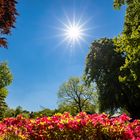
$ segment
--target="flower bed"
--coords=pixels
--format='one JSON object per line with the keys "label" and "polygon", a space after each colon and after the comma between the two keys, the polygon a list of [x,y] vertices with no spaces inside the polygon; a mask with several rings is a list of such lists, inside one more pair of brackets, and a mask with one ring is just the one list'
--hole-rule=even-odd
{"label": "flower bed", "polygon": [[62,140],[60,139],[69,140],[140,140],[140,121],[138,120],[132,121],[134,122],[129,122],[130,118],[126,115],[124,114],[118,117],[114,118],[109,118],[109,115],[105,114],[95,114],[89,115],[83,112],[81,112],[76,116],[72,116],[68,113],[61,114],[57,114],[51,117],[45,117],[34,119],[28,119],[24,118],[21,116],[19,116],[15,118],[7,118],[3,120],[0,124],[0,140],[17,140]]}

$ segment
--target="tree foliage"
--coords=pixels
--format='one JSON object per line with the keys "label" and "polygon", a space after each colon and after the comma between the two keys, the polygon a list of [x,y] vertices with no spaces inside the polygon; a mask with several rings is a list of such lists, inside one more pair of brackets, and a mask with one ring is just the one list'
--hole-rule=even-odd
{"label": "tree foliage", "polygon": [[1,33],[0,40],[0,46],[3,47],[7,47],[7,41],[5,37],[5,35],[11,34],[11,28],[15,26],[14,25],[16,20],[17,11],[16,10],[16,2],[17,4],[16,0],[0,0],[0,35]]}
{"label": "tree foliage", "polygon": [[122,71],[121,72],[120,67],[124,65],[126,55],[122,52],[116,52],[115,50],[117,46],[113,44],[115,43],[112,41],[114,40],[105,38],[103,39],[97,40],[93,42],[88,55],[87,58],[85,73],[85,79],[88,84],[92,82],[96,82],[97,86],[98,89],[97,89],[99,96],[100,109],[101,111],[108,110],[114,111],[118,108],[122,108],[126,110],[130,113],[131,117],[136,118],[136,117],[140,118],[140,110],[139,112],[140,104],[140,94],[139,88],[135,82],[134,81],[132,85],[132,81],[128,82],[121,82],[118,77],[122,77],[125,74],[127,74],[126,71]]}
{"label": "tree foliage", "polygon": [[120,81],[131,84],[132,85],[138,85],[136,86],[140,88],[140,71],[139,73],[140,67],[140,0],[126,0],[120,1],[122,0],[116,0],[113,4],[117,3],[116,5],[120,6],[119,7],[123,4],[127,4],[124,26],[122,34],[115,38],[115,44],[118,46],[116,50],[118,52],[122,52],[126,55],[125,59],[125,63],[121,68],[122,71],[124,71],[124,75],[120,77]]}
{"label": "tree foliage", "polygon": [[42,110],[35,112],[34,113],[35,117],[37,118],[38,117],[51,116],[52,116],[56,113],[58,112],[54,112],[57,110],[52,110],[48,108],[43,108]]}
{"label": "tree foliage", "polygon": [[27,118],[29,118],[29,116],[30,112],[26,110],[22,110],[24,109],[20,106],[17,106],[15,109],[7,107],[4,112],[4,118],[14,117],[18,117],[16,116],[21,115]]}
{"label": "tree foliage", "polygon": [[83,84],[82,83],[79,78],[75,77],[73,77],[71,78],[61,86],[58,92],[59,103],[65,107],[69,107],[69,106],[76,111],[76,113],[83,111],[85,111],[90,105],[94,106],[94,102],[96,98],[97,98],[93,88],[92,86],[88,88],[89,87],[87,87]]}
{"label": "tree foliage", "polygon": [[6,63],[0,63],[0,118],[2,118],[4,114],[4,112],[7,106],[5,102],[5,99],[8,93],[8,91],[6,87],[7,86],[11,84],[12,80],[12,75]]}
{"label": "tree foliage", "polygon": [[124,27],[122,32],[121,35],[120,35],[114,39],[115,45],[117,45],[116,51],[119,52],[124,53],[125,55],[125,61],[124,65],[120,68],[123,73],[123,75],[119,76],[119,80],[127,86],[128,95],[125,97],[129,99],[129,101],[127,105],[127,110],[129,110],[129,112],[135,116],[139,116],[140,118],[140,110],[139,112],[140,105],[139,100],[140,102],[140,0],[116,0],[114,1],[114,5],[116,8],[120,8],[123,4],[126,4],[126,12],[125,16]]}
{"label": "tree foliage", "polygon": [[14,117],[15,116],[14,113],[15,115],[15,110],[8,107],[7,107],[4,113],[4,118]]}
{"label": "tree foliage", "polygon": [[[133,117],[139,117],[140,119],[140,110],[139,112],[140,104],[140,71],[139,73],[140,67],[140,0],[114,0],[114,6],[116,9],[120,9],[122,5],[126,5],[126,11],[123,30],[121,34],[116,37],[112,42],[113,49],[108,49],[110,48],[105,47],[107,50],[107,52],[102,53],[101,48],[102,47],[105,41],[105,46],[109,45],[106,41],[100,40],[96,41],[91,45],[97,47],[92,47],[89,54],[88,53],[86,68],[86,79],[89,83],[92,81],[96,81],[98,87],[100,97],[99,98],[101,105],[102,103],[101,108],[106,109],[110,108],[111,110],[114,108],[118,107],[122,107],[128,111],[131,115]],[[106,59],[105,57],[109,58],[106,64]],[[110,51],[112,50],[112,54],[111,56],[110,55]],[[117,57],[116,57],[118,54],[119,58],[119,61]],[[110,105],[112,107],[109,107],[109,103]],[[112,56],[114,56],[113,58],[111,57]],[[108,69],[109,66],[109,71]]]}
{"label": "tree foliage", "polygon": [[122,86],[120,82],[119,81],[118,77],[121,73],[120,72],[120,66],[122,66],[124,62],[124,58],[123,55],[119,54],[114,51],[115,47],[115,46],[112,39],[102,38],[104,39],[96,40],[93,42],[86,60],[85,79],[88,84],[92,83],[90,82],[95,82],[97,85],[97,89],[99,96],[100,111],[111,110],[112,112],[114,111],[121,106],[121,102],[120,98],[122,98]]}

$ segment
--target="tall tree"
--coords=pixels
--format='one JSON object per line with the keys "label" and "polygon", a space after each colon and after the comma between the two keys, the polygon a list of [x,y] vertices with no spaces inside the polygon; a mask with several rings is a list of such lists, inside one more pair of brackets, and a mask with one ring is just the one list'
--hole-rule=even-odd
{"label": "tall tree", "polygon": [[15,26],[14,25],[16,20],[17,11],[16,10],[16,2],[17,4],[16,0],[0,0],[0,36],[1,34],[0,39],[0,46],[2,47],[6,47],[7,49],[7,41],[5,37],[5,35],[11,34],[11,28]]}
{"label": "tall tree", "polygon": [[63,104],[67,105],[65,106],[70,106],[74,109],[75,109],[77,113],[83,111],[85,111],[87,107],[91,105],[91,103],[93,107],[95,102],[96,97],[97,98],[93,88],[92,86],[88,88],[89,87],[87,87],[83,84],[82,83],[79,78],[75,77],[74,77],[72,78],[71,78],[61,86],[58,92],[59,103],[62,105]]}
{"label": "tall tree", "polygon": [[88,55],[87,58],[85,73],[85,78],[87,82],[87,83],[96,82],[98,89],[100,108],[101,111],[105,110],[109,110],[114,111],[118,108],[122,108],[128,111],[133,118],[140,118],[140,109],[139,111],[140,105],[140,93],[136,83],[129,82],[121,82],[118,77],[122,77],[125,74],[127,74],[126,71],[122,71],[121,72],[120,67],[124,65],[126,56],[124,53],[116,52],[115,50],[117,46],[114,43],[112,39],[108,39],[104,38],[104,39],[97,40],[93,42]]}
{"label": "tall tree", "polygon": [[6,86],[10,85],[12,81],[12,75],[6,63],[0,63],[0,119],[4,116],[4,112],[7,106],[5,100],[6,97],[8,93],[8,89],[7,91]]}
{"label": "tall tree", "polygon": [[118,108],[122,106],[121,102],[123,98],[123,93],[122,95],[123,90],[122,85],[119,81],[118,77],[121,73],[120,72],[120,66],[122,66],[124,62],[124,58],[121,54],[114,51],[115,47],[115,46],[112,39],[103,38],[103,39],[93,41],[89,54],[88,53],[86,61],[85,78],[86,82],[89,84],[93,82],[95,82],[97,85],[97,92],[99,95],[99,101],[100,111],[105,111],[109,110],[109,111],[113,112]]}
{"label": "tall tree", "polygon": [[120,77],[120,81],[127,83],[131,86],[135,85],[138,88],[140,93],[140,71],[139,73],[140,67],[140,0],[115,0],[114,3],[115,8],[120,8],[121,5],[126,4],[127,6],[125,18],[124,26],[122,34],[120,35],[116,38],[114,40],[117,47],[116,51],[119,52],[124,53],[126,57],[125,58],[125,63],[121,68],[122,71],[124,71],[124,75]]}
{"label": "tall tree", "polygon": [[115,0],[114,3],[115,8],[119,8],[119,10],[122,5],[126,4],[126,12],[125,16],[124,27],[122,33],[118,37],[114,39],[115,45],[117,45],[116,51],[119,52],[124,53],[125,57],[125,62],[123,66],[122,65],[121,70],[124,73],[119,78],[120,81],[126,85],[127,85],[128,91],[127,95],[129,99],[129,105],[127,106],[129,111],[134,116],[139,116],[140,119],[140,110],[139,112],[140,105],[139,100],[140,102],[140,0]]}

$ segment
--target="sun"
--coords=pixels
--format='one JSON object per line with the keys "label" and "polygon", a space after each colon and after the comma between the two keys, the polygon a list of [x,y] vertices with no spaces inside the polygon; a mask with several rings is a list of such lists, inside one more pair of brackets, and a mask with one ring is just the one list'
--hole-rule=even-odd
{"label": "sun", "polygon": [[83,33],[82,29],[79,25],[75,25],[71,24],[73,25],[66,26],[65,33],[64,31],[65,36],[70,42],[74,43],[82,38]]}
{"label": "sun", "polygon": [[65,42],[66,46],[68,46],[74,48],[77,46],[80,46],[84,43],[82,42],[86,42],[86,38],[88,37],[88,33],[86,32],[90,29],[87,26],[87,24],[89,20],[84,19],[83,21],[82,16],[76,16],[76,14],[73,14],[73,16],[68,16],[66,13],[65,17],[66,15],[66,20],[62,20],[58,19],[58,22],[59,20],[61,26],[57,28],[60,32],[59,31],[59,36],[63,37],[62,38],[62,41],[59,43],[61,44]]}

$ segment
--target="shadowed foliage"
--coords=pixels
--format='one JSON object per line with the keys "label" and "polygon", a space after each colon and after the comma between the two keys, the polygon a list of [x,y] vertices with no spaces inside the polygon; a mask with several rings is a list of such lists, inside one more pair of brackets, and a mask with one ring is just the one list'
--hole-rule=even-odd
{"label": "shadowed foliage", "polygon": [[103,39],[93,41],[89,54],[88,53],[86,61],[85,78],[86,82],[89,84],[93,82],[95,82],[97,85],[97,90],[99,95],[100,111],[110,110],[112,112],[116,110],[117,108],[121,106],[121,102],[120,98],[122,97],[122,86],[119,81],[118,77],[120,74],[120,69],[119,71],[120,66],[124,63],[124,57],[120,54],[119,54],[114,51],[115,47],[115,46],[112,39],[103,38]]}

